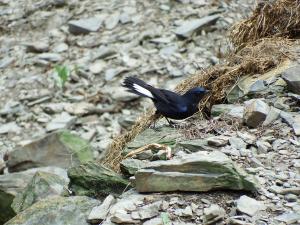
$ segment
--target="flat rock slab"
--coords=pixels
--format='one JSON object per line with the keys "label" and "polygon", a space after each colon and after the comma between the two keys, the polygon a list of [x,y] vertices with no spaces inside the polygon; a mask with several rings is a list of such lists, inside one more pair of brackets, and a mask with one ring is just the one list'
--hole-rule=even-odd
{"label": "flat rock slab", "polygon": [[213,152],[198,152],[185,155],[180,158],[167,161],[158,161],[152,162],[145,168],[138,171],[135,176],[135,182],[137,191],[142,192],[157,192],[180,191],[193,191],[202,192],[212,190],[223,189],[255,191],[259,186],[254,176],[247,174],[244,170],[240,168],[230,159],[223,153],[215,151]]}
{"label": "flat rock slab", "polygon": [[60,131],[58,132],[52,133],[44,137],[32,142],[28,144],[23,147],[18,148],[8,154],[7,166],[10,172],[14,172],[32,168],[48,166],[55,166],[63,168],[68,168],[73,165],[77,165],[84,162],[92,160],[93,158],[91,147],[90,147],[88,142],[78,136],[71,133],[67,131]]}
{"label": "flat rock slab", "polygon": [[83,196],[76,196],[72,197],[55,197],[50,199],[46,199],[38,202],[34,204],[30,207],[23,211],[6,223],[6,225],[44,225],[64,224],[75,225],[89,225],[87,218],[89,213],[93,207],[100,204],[100,201]]}
{"label": "flat rock slab", "polygon": [[220,16],[218,15],[209,15],[211,16],[206,16],[202,18],[198,19],[196,19],[184,22],[182,25],[175,30],[175,34],[179,36],[187,38],[188,37],[192,36],[193,33],[198,31],[204,28],[213,24],[218,20]]}
{"label": "flat rock slab", "polygon": [[103,20],[103,18],[99,18],[95,17],[93,18],[89,18],[77,20],[72,20],[68,22],[69,29],[70,33],[77,35],[80,34],[86,34],[90,32],[95,32],[99,30],[102,24]]}
{"label": "flat rock slab", "polygon": [[122,193],[128,186],[129,182],[111,170],[106,168],[103,166],[94,162],[87,162],[89,163],[82,164],[78,166],[71,167],[68,171],[68,175],[70,179],[70,189],[77,195],[85,195],[93,197],[97,196],[100,197],[105,197],[110,194],[118,195]]}
{"label": "flat rock slab", "polygon": [[255,128],[260,125],[264,122],[270,110],[270,107],[263,101],[259,99],[252,99],[245,103],[246,104],[244,114],[244,120],[247,125],[252,128]]}

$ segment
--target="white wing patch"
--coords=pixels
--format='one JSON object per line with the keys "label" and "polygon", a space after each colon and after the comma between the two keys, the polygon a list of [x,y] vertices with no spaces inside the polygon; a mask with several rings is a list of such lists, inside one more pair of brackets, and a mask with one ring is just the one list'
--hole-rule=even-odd
{"label": "white wing patch", "polygon": [[133,84],[133,88],[138,92],[144,95],[145,95],[150,98],[154,98],[151,92],[148,90],[136,84]]}

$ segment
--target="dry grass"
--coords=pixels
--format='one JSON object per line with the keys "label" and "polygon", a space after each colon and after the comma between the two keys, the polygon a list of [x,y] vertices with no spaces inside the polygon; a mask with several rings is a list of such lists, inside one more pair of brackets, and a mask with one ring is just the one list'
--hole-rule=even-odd
{"label": "dry grass", "polygon": [[246,44],[264,38],[272,37],[273,38],[277,37],[292,38],[300,38],[300,0],[270,0],[268,1],[261,1],[257,6],[252,15],[247,19],[233,26],[230,33],[230,37],[233,43],[238,47],[242,47]]}
{"label": "dry grass", "polygon": [[[292,42],[281,38],[277,38],[275,39],[264,39],[248,45],[238,52],[229,56],[224,64],[215,66],[202,71],[195,75],[185,80],[177,86],[176,91],[180,93],[183,93],[190,88],[198,86],[203,86],[212,91],[211,94],[200,103],[199,110],[202,111],[205,107],[209,108],[214,104],[222,102],[226,96],[226,91],[242,76],[252,74],[262,74],[273,68],[292,56],[291,51]],[[114,170],[119,172],[119,164],[123,158],[121,152],[125,145],[132,140],[158,118],[158,116],[154,115],[154,109],[151,109],[137,121],[130,131],[114,139],[113,143],[109,147],[108,152],[103,163]]]}

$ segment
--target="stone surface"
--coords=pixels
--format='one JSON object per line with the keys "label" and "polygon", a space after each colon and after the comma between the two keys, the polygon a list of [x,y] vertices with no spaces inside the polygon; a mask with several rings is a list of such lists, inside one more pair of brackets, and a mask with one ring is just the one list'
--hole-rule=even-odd
{"label": "stone surface", "polygon": [[296,65],[288,69],[282,73],[282,77],[286,82],[288,86],[288,89],[292,92],[298,94],[300,94],[300,65]]}
{"label": "stone surface", "polygon": [[78,166],[71,167],[68,171],[68,175],[70,179],[70,189],[77,195],[97,196],[102,198],[110,194],[118,195],[122,193],[128,185],[128,181],[124,179],[119,175],[112,171],[94,162],[87,162],[89,163],[82,164]]}
{"label": "stone surface", "polygon": [[231,104],[215,104],[217,105],[213,105],[211,110],[211,114],[214,116],[227,115],[238,118],[243,118],[244,108],[244,106],[237,105]]}
{"label": "stone surface", "polygon": [[92,17],[94,18],[89,18],[77,20],[72,20],[68,22],[69,30],[69,32],[76,35],[81,34],[86,34],[90,32],[95,32],[99,30],[102,24],[103,20],[103,19],[99,17]]}
{"label": "stone surface", "polygon": [[277,220],[283,222],[287,224],[294,224],[298,222],[299,222],[300,218],[300,213],[292,212],[288,213],[285,213],[276,217],[275,216],[275,220]]}
{"label": "stone surface", "polygon": [[147,166],[148,165],[148,161],[141,160],[137,159],[133,159],[129,158],[121,161],[120,166],[121,172],[126,175],[130,176],[135,174],[138,170],[143,168]]}
{"label": "stone surface", "polygon": [[270,107],[263,101],[259,99],[255,99],[248,101],[246,104],[244,114],[244,120],[246,124],[250,127],[254,128],[262,124],[266,118],[270,110]]}
{"label": "stone surface", "polygon": [[205,27],[213,24],[218,20],[219,16],[220,15],[210,15],[212,16],[207,16],[200,19],[197,19],[184,22],[182,25],[175,30],[175,34],[176,34],[179,36],[187,38],[192,36],[193,33],[198,31],[204,28]]}
{"label": "stone surface", "polygon": [[225,214],[225,210],[221,207],[215,204],[214,204],[209,207],[204,209],[204,224],[213,224],[220,220],[224,218]]}
{"label": "stone surface", "polygon": [[60,131],[48,135],[30,143],[22,147],[16,149],[8,154],[7,166],[9,171],[14,172],[24,170],[30,168],[48,166],[56,166],[64,168],[67,168],[75,164],[92,160],[92,152],[91,148],[88,143],[88,142],[73,134],[67,131]]}
{"label": "stone surface", "polygon": [[90,213],[88,217],[88,221],[93,224],[98,224],[102,222],[102,221],[106,219],[108,213],[110,208],[115,202],[116,201],[113,195],[108,195],[110,196],[107,196],[101,205],[97,206],[94,207]]}
{"label": "stone surface", "polygon": [[280,113],[280,117],[288,124],[292,127],[295,134],[295,135],[300,136],[300,115],[297,113],[290,113],[282,111]]}
{"label": "stone surface", "polygon": [[245,195],[242,195],[237,201],[237,210],[250,216],[253,216],[258,212],[266,209],[266,207],[263,202],[258,201]]}
{"label": "stone surface", "polygon": [[44,172],[36,172],[32,179],[26,187],[20,192],[15,197],[11,206],[17,214],[18,213],[24,210],[29,207],[33,204],[45,198],[49,198],[50,197],[68,195],[67,188],[68,184],[68,180],[66,180],[59,176],[55,174]]}
{"label": "stone surface", "polygon": [[174,159],[167,161],[160,161],[152,162],[145,168],[138,171],[135,176],[136,189],[140,192],[155,192],[178,191],[200,191],[200,192],[218,189],[247,190],[254,191],[258,186],[256,179],[250,175],[246,174],[242,169],[238,167],[224,154],[220,152],[198,152],[191,154],[182,156],[182,158]]}
{"label": "stone surface", "polygon": [[67,173],[63,169],[54,167],[40,167],[42,168],[35,169],[31,169],[24,171],[16,173],[0,175],[0,211],[3,213],[0,213],[0,224],[2,224],[10,219],[14,216],[15,216],[15,212],[12,208],[11,205],[16,195],[22,191],[28,184],[34,175],[37,171],[43,171],[51,173],[56,174],[61,177],[64,177],[64,179],[68,179],[67,177]]}
{"label": "stone surface", "polygon": [[100,204],[99,200],[89,198],[84,196],[75,196],[73,197],[56,197],[40,201],[34,204],[30,207],[21,212],[16,216],[6,223],[5,225],[28,225],[26,224],[35,225],[51,225],[55,224],[76,225],[89,225],[86,220],[89,213],[93,207]]}

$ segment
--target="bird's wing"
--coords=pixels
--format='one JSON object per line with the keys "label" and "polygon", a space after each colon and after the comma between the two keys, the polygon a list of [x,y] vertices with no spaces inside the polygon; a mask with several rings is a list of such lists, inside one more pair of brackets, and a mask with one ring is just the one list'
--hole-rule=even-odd
{"label": "bird's wing", "polygon": [[127,88],[129,90],[128,91],[141,96],[150,98],[154,101],[162,101],[168,103],[169,101],[165,94],[164,94],[162,89],[158,89],[149,85],[143,81],[137,78],[133,77],[126,77],[122,86]]}
{"label": "bird's wing", "polygon": [[181,95],[178,94],[174,92],[162,89],[160,89],[160,91],[164,96],[164,97],[167,101],[168,106],[180,111],[186,111],[187,109],[186,103],[185,102]]}

